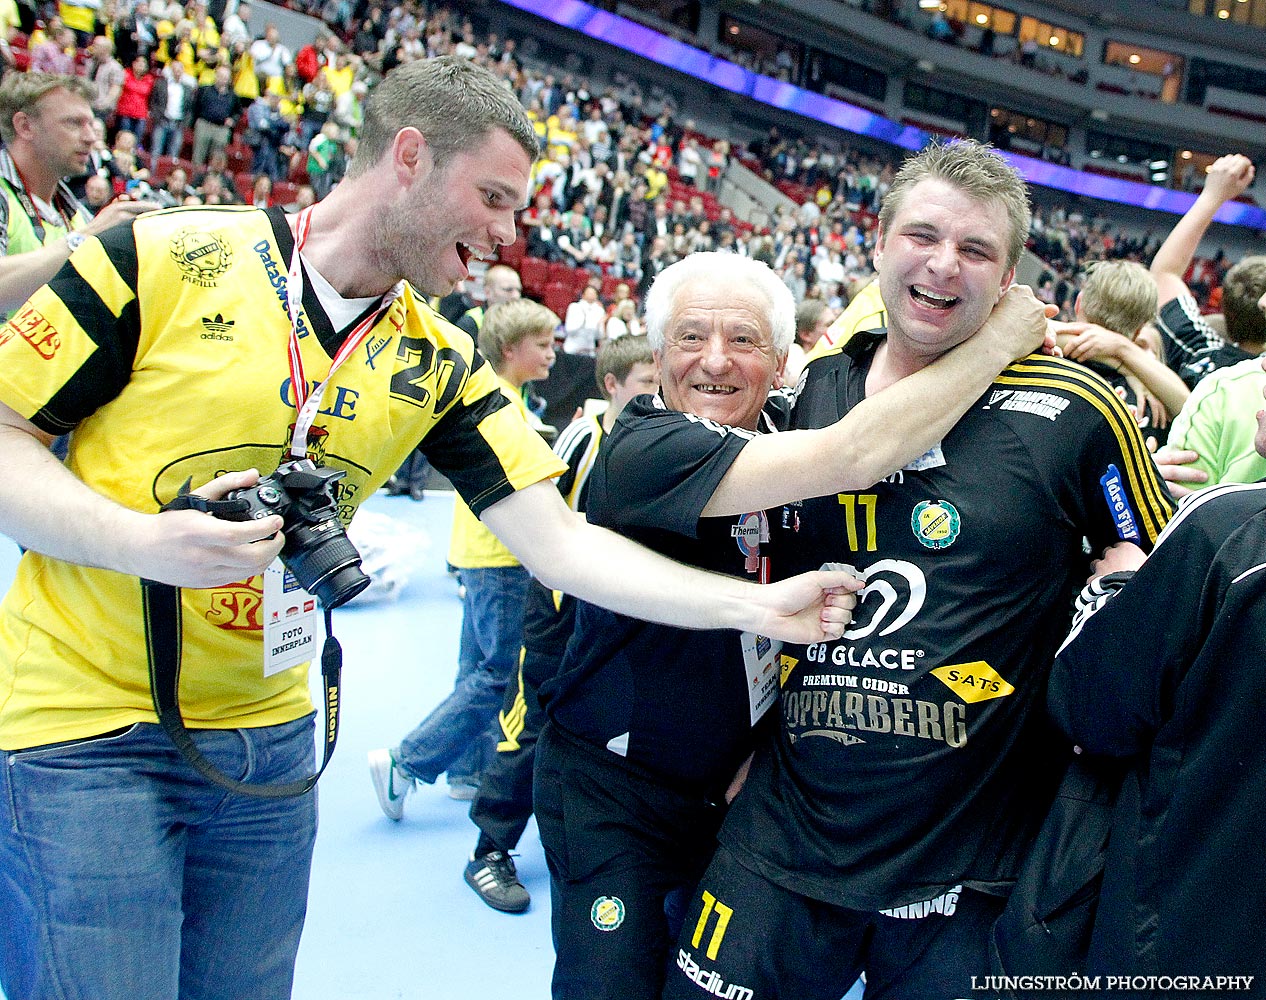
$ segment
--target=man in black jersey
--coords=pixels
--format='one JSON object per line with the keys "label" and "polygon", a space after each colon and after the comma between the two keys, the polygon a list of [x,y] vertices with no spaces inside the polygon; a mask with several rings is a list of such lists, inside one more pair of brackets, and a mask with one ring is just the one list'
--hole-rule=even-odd
{"label": "man in black jersey", "polygon": [[[1259,856],[1266,829],[1266,757],[1260,735],[1262,707],[1262,643],[1266,628],[1266,483],[1213,486],[1183,506],[1146,560],[1139,548],[1122,544],[1094,568],[1097,575],[1084,590],[1075,627],[1054,663],[1049,692],[1051,711],[1061,728],[1087,752],[1123,760],[1128,769],[1116,804],[1086,973],[1105,976],[1214,977],[1203,989],[1248,990],[1247,978],[1266,978],[1266,949],[1257,921],[1245,916],[1266,910],[1266,880],[1244,869]],[[1266,409],[1257,413],[1256,451],[1266,458]]]}
{"label": "man in black jersey", "polygon": [[[639,396],[628,405],[601,448],[589,480],[588,518],[681,561],[748,580],[768,581],[785,537],[796,532],[796,514],[766,513],[774,505],[871,484],[921,453],[944,433],[1004,364],[1038,346],[1043,333],[1042,307],[1026,289],[1013,292],[981,336],[822,431],[774,433],[776,420],[765,408],[771,389],[778,388],[794,329],[794,302],[785,285],[763,264],[723,252],[691,255],[661,272],[647,299],[647,328],[660,370],[661,397]],[[667,970],[673,907],[706,866],[732,779],[751,751],[754,727],[778,697],[778,646],[762,636],[655,626],[578,602],[575,629],[558,676],[541,690],[548,718],[537,745],[535,808],[551,874],[555,998],[657,999]]]}
{"label": "man in black jersey", "polygon": [[[782,685],[778,738],[758,747],[749,775],[720,832],[721,845],[687,910],[665,997],[717,996],[836,1000],[865,972],[868,997],[939,1000],[968,995],[972,975],[988,974],[986,937],[1067,760],[1067,744],[1044,720],[1041,696],[1051,659],[1068,626],[1067,603],[1084,574],[1083,537],[1098,551],[1126,537],[1149,549],[1173,508],[1130,414],[1102,379],[1063,359],[1032,356],[1009,367],[934,446],[872,488],[829,493],[770,516],[771,523],[797,523],[779,572],[828,562],[851,565],[866,582],[850,627],[839,641],[784,648],[777,661]],[[974,142],[927,148],[901,169],[882,208],[876,258],[889,329],[855,335],[846,345],[808,364],[793,414],[794,427],[829,427],[973,336],[1011,281],[1030,218],[1024,183],[996,153]]]}

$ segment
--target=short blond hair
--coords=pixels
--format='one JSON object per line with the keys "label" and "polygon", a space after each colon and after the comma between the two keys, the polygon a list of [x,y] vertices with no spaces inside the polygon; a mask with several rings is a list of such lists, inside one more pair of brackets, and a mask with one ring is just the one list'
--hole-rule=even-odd
{"label": "short blond hair", "polygon": [[1019,173],[993,147],[975,140],[961,139],[948,142],[933,142],[906,160],[895,175],[879,211],[879,221],[886,233],[890,232],[893,218],[898,214],[909,191],[923,180],[941,180],[957,188],[979,202],[1001,204],[1008,218],[1009,230],[1005,235],[1007,269],[1015,267],[1024,249],[1031,221],[1031,212],[1026,183]]}
{"label": "short blond hair", "polygon": [[1118,260],[1094,262],[1087,267],[1085,282],[1081,291],[1080,308],[1086,320],[1133,339],[1144,325],[1155,318],[1158,306],[1158,290],[1154,279],[1147,269],[1137,262]]}
{"label": "short blond hair", "polygon": [[502,368],[504,351],[511,349],[527,337],[546,332],[553,333],[560,323],[559,317],[545,306],[533,300],[521,299],[495,304],[486,311],[478,336],[478,348],[499,374]]}
{"label": "short blond hair", "polygon": [[13,118],[19,112],[25,112],[29,115],[36,115],[36,106],[41,99],[60,88],[90,104],[96,92],[86,79],[75,76],[10,70],[0,82],[0,137],[7,143],[12,142],[16,134]]}

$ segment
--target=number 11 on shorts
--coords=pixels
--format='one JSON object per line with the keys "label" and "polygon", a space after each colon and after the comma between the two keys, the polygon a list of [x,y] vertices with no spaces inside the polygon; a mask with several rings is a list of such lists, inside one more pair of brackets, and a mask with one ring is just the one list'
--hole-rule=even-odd
{"label": "number 11 on shorts", "polygon": [[692,946],[696,948],[700,946],[706,926],[715,910],[717,921],[706,950],[707,959],[715,960],[733,912],[732,908],[719,901],[709,892],[705,890],[702,892],[703,908],[692,937]]}

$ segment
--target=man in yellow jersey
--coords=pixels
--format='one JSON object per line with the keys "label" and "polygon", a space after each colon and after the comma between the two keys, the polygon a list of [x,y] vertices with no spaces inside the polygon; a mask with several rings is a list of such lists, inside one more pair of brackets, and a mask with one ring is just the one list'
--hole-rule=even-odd
{"label": "man in yellow jersey", "polygon": [[[180,705],[195,748],[221,771],[252,784],[291,783],[314,769],[313,716],[304,664],[288,664],[264,635],[279,607],[261,577],[282,548],[280,515],[236,523],[191,509],[162,510],[191,483],[198,501],[249,486],[296,452],[345,476],[333,485],[343,523],[419,442],[478,515],[544,584],[676,625],[747,628],[780,638],[810,641],[840,634],[852,603],[843,573],[817,574],[767,587],[695,573],[576,518],[549,480],[565,467],[527,426],[468,336],[434,315],[422,296],[445,293],[467,276],[468,260],[514,240],[514,214],[526,199],[537,139],[521,107],[490,72],[459,58],[400,66],[369,99],[362,140],[343,184],[299,219],[255,208],[209,207],[153,213],[92,237],[0,330],[0,529],[27,549],[0,613],[0,985],[9,1000],[65,995],[102,999],[287,997],[304,916],[316,820],[315,795],[268,799],[226,793],[198,775],[157,724],[148,684],[141,579],[182,588]],[[47,452],[52,435],[73,431],[65,466]]]}
{"label": "man in yellow jersey", "polygon": [[94,142],[91,86],[84,78],[33,73],[10,73],[0,85],[0,136],[4,141],[0,159],[0,315],[6,315],[52,277],[85,236],[100,234],[115,224],[157,207],[151,203],[116,199],[93,218],[67,188],[63,178],[83,173]]}

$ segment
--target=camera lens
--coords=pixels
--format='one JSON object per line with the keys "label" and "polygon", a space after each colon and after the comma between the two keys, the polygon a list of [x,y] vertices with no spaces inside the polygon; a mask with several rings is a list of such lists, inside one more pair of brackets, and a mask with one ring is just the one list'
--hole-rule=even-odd
{"label": "camera lens", "polygon": [[332,609],[346,603],[370,585],[371,580],[361,569],[361,557],[336,520],[326,520],[314,525],[298,525],[287,533],[287,543],[281,556],[302,587],[318,598],[324,607]]}

